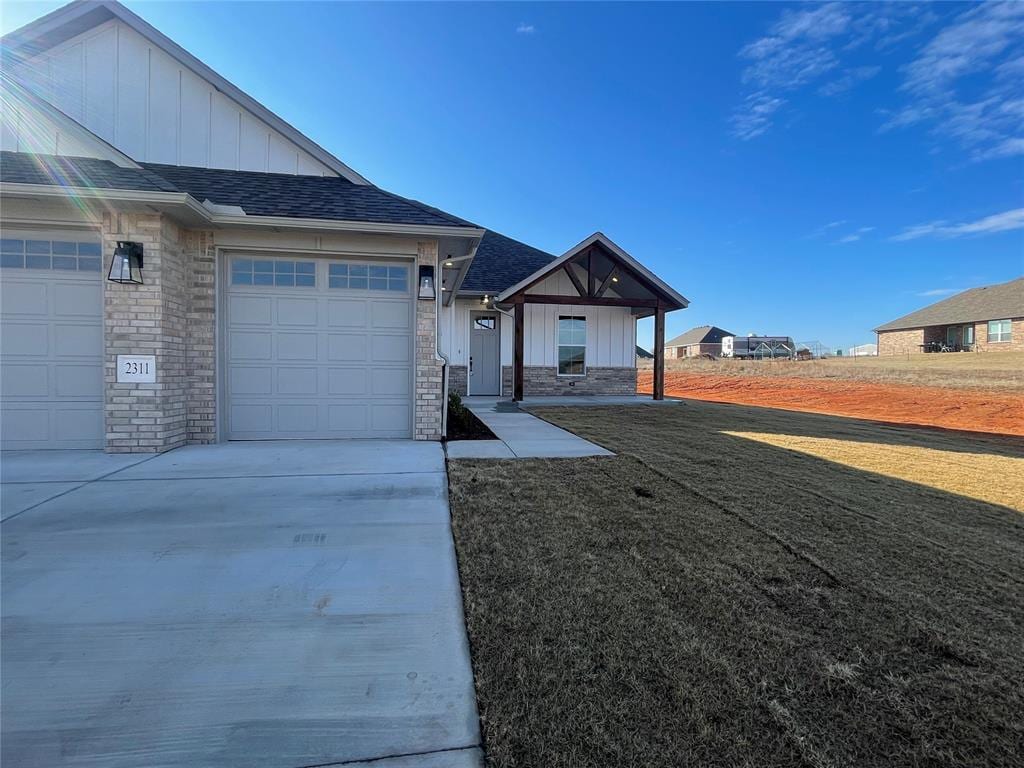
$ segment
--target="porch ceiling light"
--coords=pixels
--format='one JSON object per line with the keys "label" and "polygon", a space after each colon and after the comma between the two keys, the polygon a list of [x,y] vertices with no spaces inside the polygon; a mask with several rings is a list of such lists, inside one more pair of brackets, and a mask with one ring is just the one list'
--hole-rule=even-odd
{"label": "porch ceiling light", "polygon": [[108,276],[108,281],[120,283],[143,284],[143,245],[137,242],[119,241],[114,251]]}

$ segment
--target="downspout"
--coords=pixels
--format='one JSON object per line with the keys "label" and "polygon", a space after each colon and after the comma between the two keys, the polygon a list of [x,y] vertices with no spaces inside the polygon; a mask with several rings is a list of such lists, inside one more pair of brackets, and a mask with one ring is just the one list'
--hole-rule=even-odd
{"label": "downspout", "polygon": [[[501,360],[502,352],[502,344],[500,330],[499,326],[499,398],[503,397],[503,380]],[[513,328],[512,333],[515,334],[514,322],[514,318],[512,314],[499,308],[492,299],[491,308],[495,311],[509,318],[513,323]],[[515,373],[515,365],[512,366],[513,382],[513,390],[515,385],[514,379]]]}

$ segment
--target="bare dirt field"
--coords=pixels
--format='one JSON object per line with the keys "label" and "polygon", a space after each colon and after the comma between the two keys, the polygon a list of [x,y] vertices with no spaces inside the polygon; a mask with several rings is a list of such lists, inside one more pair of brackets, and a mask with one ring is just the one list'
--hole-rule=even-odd
{"label": "bare dirt field", "polygon": [[1024,440],[896,426],[823,415],[693,401],[674,406],[532,408],[531,412],[615,451],[612,458],[450,462],[452,516],[488,764],[496,767],[685,766],[880,768],[887,766],[1019,767],[1024,728],[1024,662],[1020,653],[1024,620]]}
{"label": "bare dirt field", "polygon": [[[983,432],[1024,436],[1024,353],[968,354],[964,353],[799,362],[749,362],[726,360],[670,361],[666,371],[666,395],[693,399],[754,405],[891,422]],[[650,393],[652,377],[650,366],[638,371],[638,391]]]}

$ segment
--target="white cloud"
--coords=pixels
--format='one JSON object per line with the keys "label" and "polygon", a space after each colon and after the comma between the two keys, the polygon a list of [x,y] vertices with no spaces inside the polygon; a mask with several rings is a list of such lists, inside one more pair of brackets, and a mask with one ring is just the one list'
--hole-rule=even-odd
{"label": "white cloud", "polygon": [[521,34],[533,34],[536,30],[534,24],[529,24],[525,22],[520,22],[515,29],[516,33]]}
{"label": "white cloud", "polygon": [[860,83],[876,76],[881,70],[881,66],[864,66],[845,69],[839,78],[823,85],[818,90],[819,95],[826,96],[834,96],[847,92]]}
{"label": "white cloud", "polygon": [[764,133],[771,126],[774,113],[785,104],[785,100],[762,93],[756,93],[748,96],[743,105],[735,111],[731,119],[733,135],[744,141],[752,139]]}
{"label": "white cloud", "polygon": [[876,227],[859,227],[856,231],[846,235],[835,242],[835,244],[846,244],[859,241],[864,235],[874,230]]}
{"label": "white cloud", "polygon": [[918,296],[925,297],[934,297],[945,296],[963,292],[966,289],[960,288],[943,288],[939,289],[930,289],[917,293]]}
{"label": "white cloud", "polygon": [[941,220],[905,228],[904,231],[889,239],[898,242],[928,237],[943,238],[952,238],[970,236],[980,236],[1015,230],[1024,229],[1024,208],[1018,208],[989,216],[972,222],[953,224]]}

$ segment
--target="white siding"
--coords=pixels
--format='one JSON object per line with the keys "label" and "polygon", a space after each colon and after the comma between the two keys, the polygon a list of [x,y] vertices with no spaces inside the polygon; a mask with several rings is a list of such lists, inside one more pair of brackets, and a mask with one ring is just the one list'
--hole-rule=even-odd
{"label": "white siding", "polygon": [[[525,309],[524,324],[524,365],[554,367],[557,362],[557,319],[560,314],[587,317],[587,365],[597,367],[635,367],[635,319],[628,308],[561,305],[528,304]],[[468,365],[470,312],[482,308],[477,300],[457,300],[452,307],[444,309],[441,319],[441,347],[452,365]],[[513,365],[513,319],[500,313],[501,331],[501,365]]]}
{"label": "white siding", "polygon": [[[335,172],[163,51],[119,20],[111,20],[44,52],[15,68],[15,77],[40,96],[135,160],[194,166],[333,176]],[[37,152],[45,152],[50,146],[43,142]]]}

